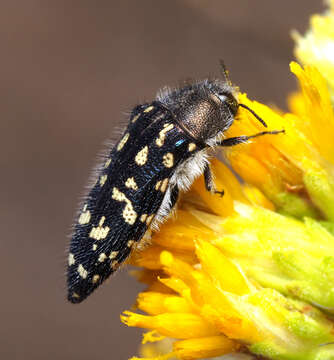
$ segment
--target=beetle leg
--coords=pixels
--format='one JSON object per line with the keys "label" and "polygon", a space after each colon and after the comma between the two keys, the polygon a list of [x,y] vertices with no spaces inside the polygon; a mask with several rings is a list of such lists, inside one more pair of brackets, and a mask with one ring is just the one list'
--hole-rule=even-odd
{"label": "beetle leg", "polygon": [[233,146],[238,144],[245,143],[249,140],[253,138],[269,134],[275,135],[276,134],[284,133],[286,131],[284,130],[275,130],[273,131],[266,131],[260,132],[256,134],[249,136],[242,135],[242,136],[228,138],[223,140],[218,143],[217,142],[217,146]]}
{"label": "beetle leg", "polygon": [[220,191],[216,190],[213,179],[213,176],[209,165],[208,163],[205,167],[204,172],[204,176],[205,186],[208,191],[215,194],[219,194],[221,196],[225,195],[224,194],[224,190]]}

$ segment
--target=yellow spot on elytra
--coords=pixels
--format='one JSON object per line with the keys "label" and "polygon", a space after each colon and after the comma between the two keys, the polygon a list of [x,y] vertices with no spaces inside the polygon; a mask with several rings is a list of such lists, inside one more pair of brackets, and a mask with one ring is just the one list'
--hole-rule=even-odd
{"label": "yellow spot on elytra", "polygon": [[155,186],[156,191],[157,190],[160,190],[161,192],[165,192],[167,188],[169,181],[169,179],[167,178],[163,179],[165,180],[159,181],[157,182]]}
{"label": "yellow spot on elytra", "polygon": [[111,263],[111,267],[112,269],[116,269],[119,265],[118,261],[116,260]]}
{"label": "yellow spot on elytra", "polygon": [[142,214],[140,218],[141,223],[142,222],[145,222],[147,218],[148,215],[146,214]]}
{"label": "yellow spot on elytra", "polygon": [[189,143],[188,147],[188,151],[191,152],[195,150],[196,148],[196,144],[194,143]]}
{"label": "yellow spot on elytra", "polygon": [[74,255],[71,253],[69,253],[68,260],[68,265],[70,266],[74,264],[75,264],[75,262]]}
{"label": "yellow spot on elytra", "polygon": [[135,158],[135,162],[140,166],[144,165],[147,161],[148,157],[148,146],[145,146],[142,150],[138,152]]}
{"label": "yellow spot on elytra", "polygon": [[137,213],[134,210],[131,201],[126,197],[124,193],[120,192],[115,186],[113,189],[112,197],[113,199],[121,202],[125,202],[126,204],[122,214],[124,221],[131,225],[135,223],[137,217]]}
{"label": "yellow spot on elytra", "polygon": [[125,221],[131,225],[135,223],[137,216],[136,212],[134,211],[131,203],[130,203],[126,205],[123,211],[123,214],[122,214]]}
{"label": "yellow spot on elytra", "polygon": [[103,228],[103,224],[105,220],[105,216],[102,216],[100,220],[99,224],[97,227],[93,227],[90,232],[89,237],[94,239],[97,240],[105,239],[110,229],[108,226],[104,227]]}
{"label": "yellow spot on elytra", "polygon": [[131,177],[127,179],[125,183],[125,186],[128,188],[130,188],[134,190],[138,190],[138,187],[135,181],[134,177]]}
{"label": "yellow spot on elytra", "polygon": [[111,163],[111,159],[110,158],[105,162],[104,167],[105,168],[109,167],[110,163]]}
{"label": "yellow spot on elytra", "polygon": [[162,182],[160,189],[160,191],[164,193],[166,191],[169,181],[168,177],[167,179],[166,177]]}
{"label": "yellow spot on elytra", "polygon": [[166,153],[163,157],[163,163],[165,167],[169,168],[173,167],[174,163],[174,157],[172,153]]}
{"label": "yellow spot on elytra", "polygon": [[130,135],[129,133],[126,133],[120,141],[118,145],[117,146],[117,151],[120,151],[124,146],[128,140],[128,139]]}
{"label": "yellow spot on elytra", "polygon": [[165,192],[167,188],[169,181],[168,177],[167,179],[166,177],[163,181],[162,185],[160,189],[162,192]]}
{"label": "yellow spot on elytra", "polygon": [[74,292],[72,295],[73,298],[80,298],[79,294],[78,294]]}
{"label": "yellow spot on elytra", "polygon": [[107,175],[105,174],[106,175],[102,175],[100,178],[100,184],[102,187],[105,183],[107,179]]}
{"label": "yellow spot on elytra", "polygon": [[78,268],[77,270],[80,276],[84,279],[86,279],[88,274],[87,270],[84,268],[82,264],[79,264]]}
{"label": "yellow spot on elytra", "polygon": [[91,216],[90,212],[91,211],[87,210],[87,204],[86,204],[83,209],[83,212],[81,213],[79,218],[78,221],[80,225],[88,224],[90,220]]}
{"label": "yellow spot on elytra", "polygon": [[132,120],[132,123],[135,123],[138,119],[140,116],[140,112],[139,114],[135,115]]}
{"label": "yellow spot on elytra", "polygon": [[146,223],[148,226],[151,222],[154,216],[154,214],[151,214],[151,215],[147,217],[146,222]]}
{"label": "yellow spot on elytra", "polygon": [[121,201],[119,202],[125,201],[126,197],[126,196],[115,187],[114,186],[113,191],[112,197],[114,200]]}
{"label": "yellow spot on elytra", "polygon": [[96,251],[98,246],[96,245],[98,244],[93,244],[92,248],[94,252],[95,251]]}
{"label": "yellow spot on elytra", "polygon": [[101,277],[97,274],[95,275],[94,275],[92,279],[92,283],[94,283],[94,284],[98,282],[100,278]]}
{"label": "yellow spot on elytra", "polygon": [[134,244],[136,242],[133,240],[129,240],[127,243],[127,247],[131,248]]}
{"label": "yellow spot on elytra", "polygon": [[104,262],[107,257],[105,253],[101,253],[99,256],[98,261],[100,262]]}
{"label": "yellow spot on elytra", "polygon": [[143,111],[146,113],[147,113],[153,110],[154,108],[154,106],[150,106],[148,107]]}
{"label": "yellow spot on elytra", "polygon": [[109,256],[110,261],[111,260],[115,258],[118,254],[118,251],[112,251]]}
{"label": "yellow spot on elytra", "polygon": [[159,190],[161,185],[161,181],[160,180],[156,183],[155,188],[155,190]]}
{"label": "yellow spot on elytra", "polygon": [[173,129],[174,125],[172,124],[164,124],[164,129],[163,129],[159,132],[159,136],[156,140],[156,145],[159,147],[163,146],[165,140],[166,134],[169,130]]}

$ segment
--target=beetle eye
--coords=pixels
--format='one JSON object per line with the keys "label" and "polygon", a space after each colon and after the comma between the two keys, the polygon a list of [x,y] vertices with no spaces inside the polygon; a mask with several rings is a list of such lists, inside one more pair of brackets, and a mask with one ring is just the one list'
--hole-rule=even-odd
{"label": "beetle eye", "polygon": [[218,93],[218,96],[219,98],[223,103],[226,102],[227,98],[228,99],[226,95],[223,93]]}
{"label": "beetle eye", "polygon": [[232,94],[230,93],[218,93],[218,96],[224,105],[227,105],[232,111],[234,115],[237,112],[238,104],[236,100]]}

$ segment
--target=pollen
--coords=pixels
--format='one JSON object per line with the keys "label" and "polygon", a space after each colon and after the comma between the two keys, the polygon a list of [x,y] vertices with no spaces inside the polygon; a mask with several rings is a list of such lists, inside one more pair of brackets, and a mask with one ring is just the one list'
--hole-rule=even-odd
{"label": "pollen", "polygon": [[120,141],[117,147],[117,151],[120,151],[124,146],[128,140],[130,135],[129,133],[126,133]]}
{"label": "pollen", "polygon": [[131,177],[126,180],[125,185],[126,187],[134,190],[138,190],[138,186],[134,178],[135,177]]}
{"label": "pollen", "polygon": [[88,274],[87,270],[84,268],[82,264],[79,264],[78,268],[77,270],[80,276],[84,279],[86,279]]}
{"label": "pollen", "polygon": [[104,227],[103,228],[103,224],[105,220],[105,216],[102,216],[100,220],[99,224],[97,227],[93,227],[90,232],[89,237],[94,239],[97,240],[105,239],[108,234],[110,229],[108,226]]}
{"label": "pollen", "polygon": [[173,124],[164,124],[164,128],[159,132],[159,137],[155,140],[157,146],[159,147],[163,146],[166,137],[166,133],[175,127],[174,126]]}
{"label": "pollen", "polygon": [[73,254],[71,253],[69,253],[68,260],[68,265],[70,266],[75,264],[75,259]]}
{"label": "pollen", "polygon": [[166,153],[163,157],[163,163],[165,167],[169,168],[173,167],[174,163],[174,156],[173,154],[169,152],[170,153]]}
{"label": "pollen", "polygon": [[93,244],[92,249],[94,251],[96,251],[98,246],[96,245],[98,244]]}
{"label": "pollen", "polygon": [[137,165],[142,166],[147,162],[148,158],[148,146],[145,146],[142,150],[138,152],[135,158],[135,161]]}
{"label": "pollen", "polygon": [[90,220],[91,216],[90,212],[91,211],[87,210],[87,204],[86,204],[83,209],[83,211],[80,215],[79,220],[78,218],[78,223],[81,225],[88,224]]}
{"label": "pollen", "polygon": [[115,186],[113,190],[112,198],[117,201],[124,202],[126,203],[125,207],[123,211],[122,215],[124,219],[128,224],[132,225],[136,222],[137,214],[134,210],[131,201],[126,197],[124,193],[120,192]]}

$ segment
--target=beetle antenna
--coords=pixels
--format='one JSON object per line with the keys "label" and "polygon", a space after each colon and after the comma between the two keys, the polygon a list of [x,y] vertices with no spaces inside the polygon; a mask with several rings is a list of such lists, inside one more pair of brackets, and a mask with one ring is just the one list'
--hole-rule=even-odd
{"label": "beetle antenna", "polygon": [[242,107],[248,110],[257,120],[263,124],[263,126],[267,128],[268,127],[264,120],[257,115],[254,111],[244,104],[240,103],[237,105],[240,107]]}
{"label": "beetle antenna", "polygon": [[220,65],[221,73],[224,79],[228,85],[232,85],[232,83],[229,77],[229,73],[223,60],[221,58],[219,61]]}

